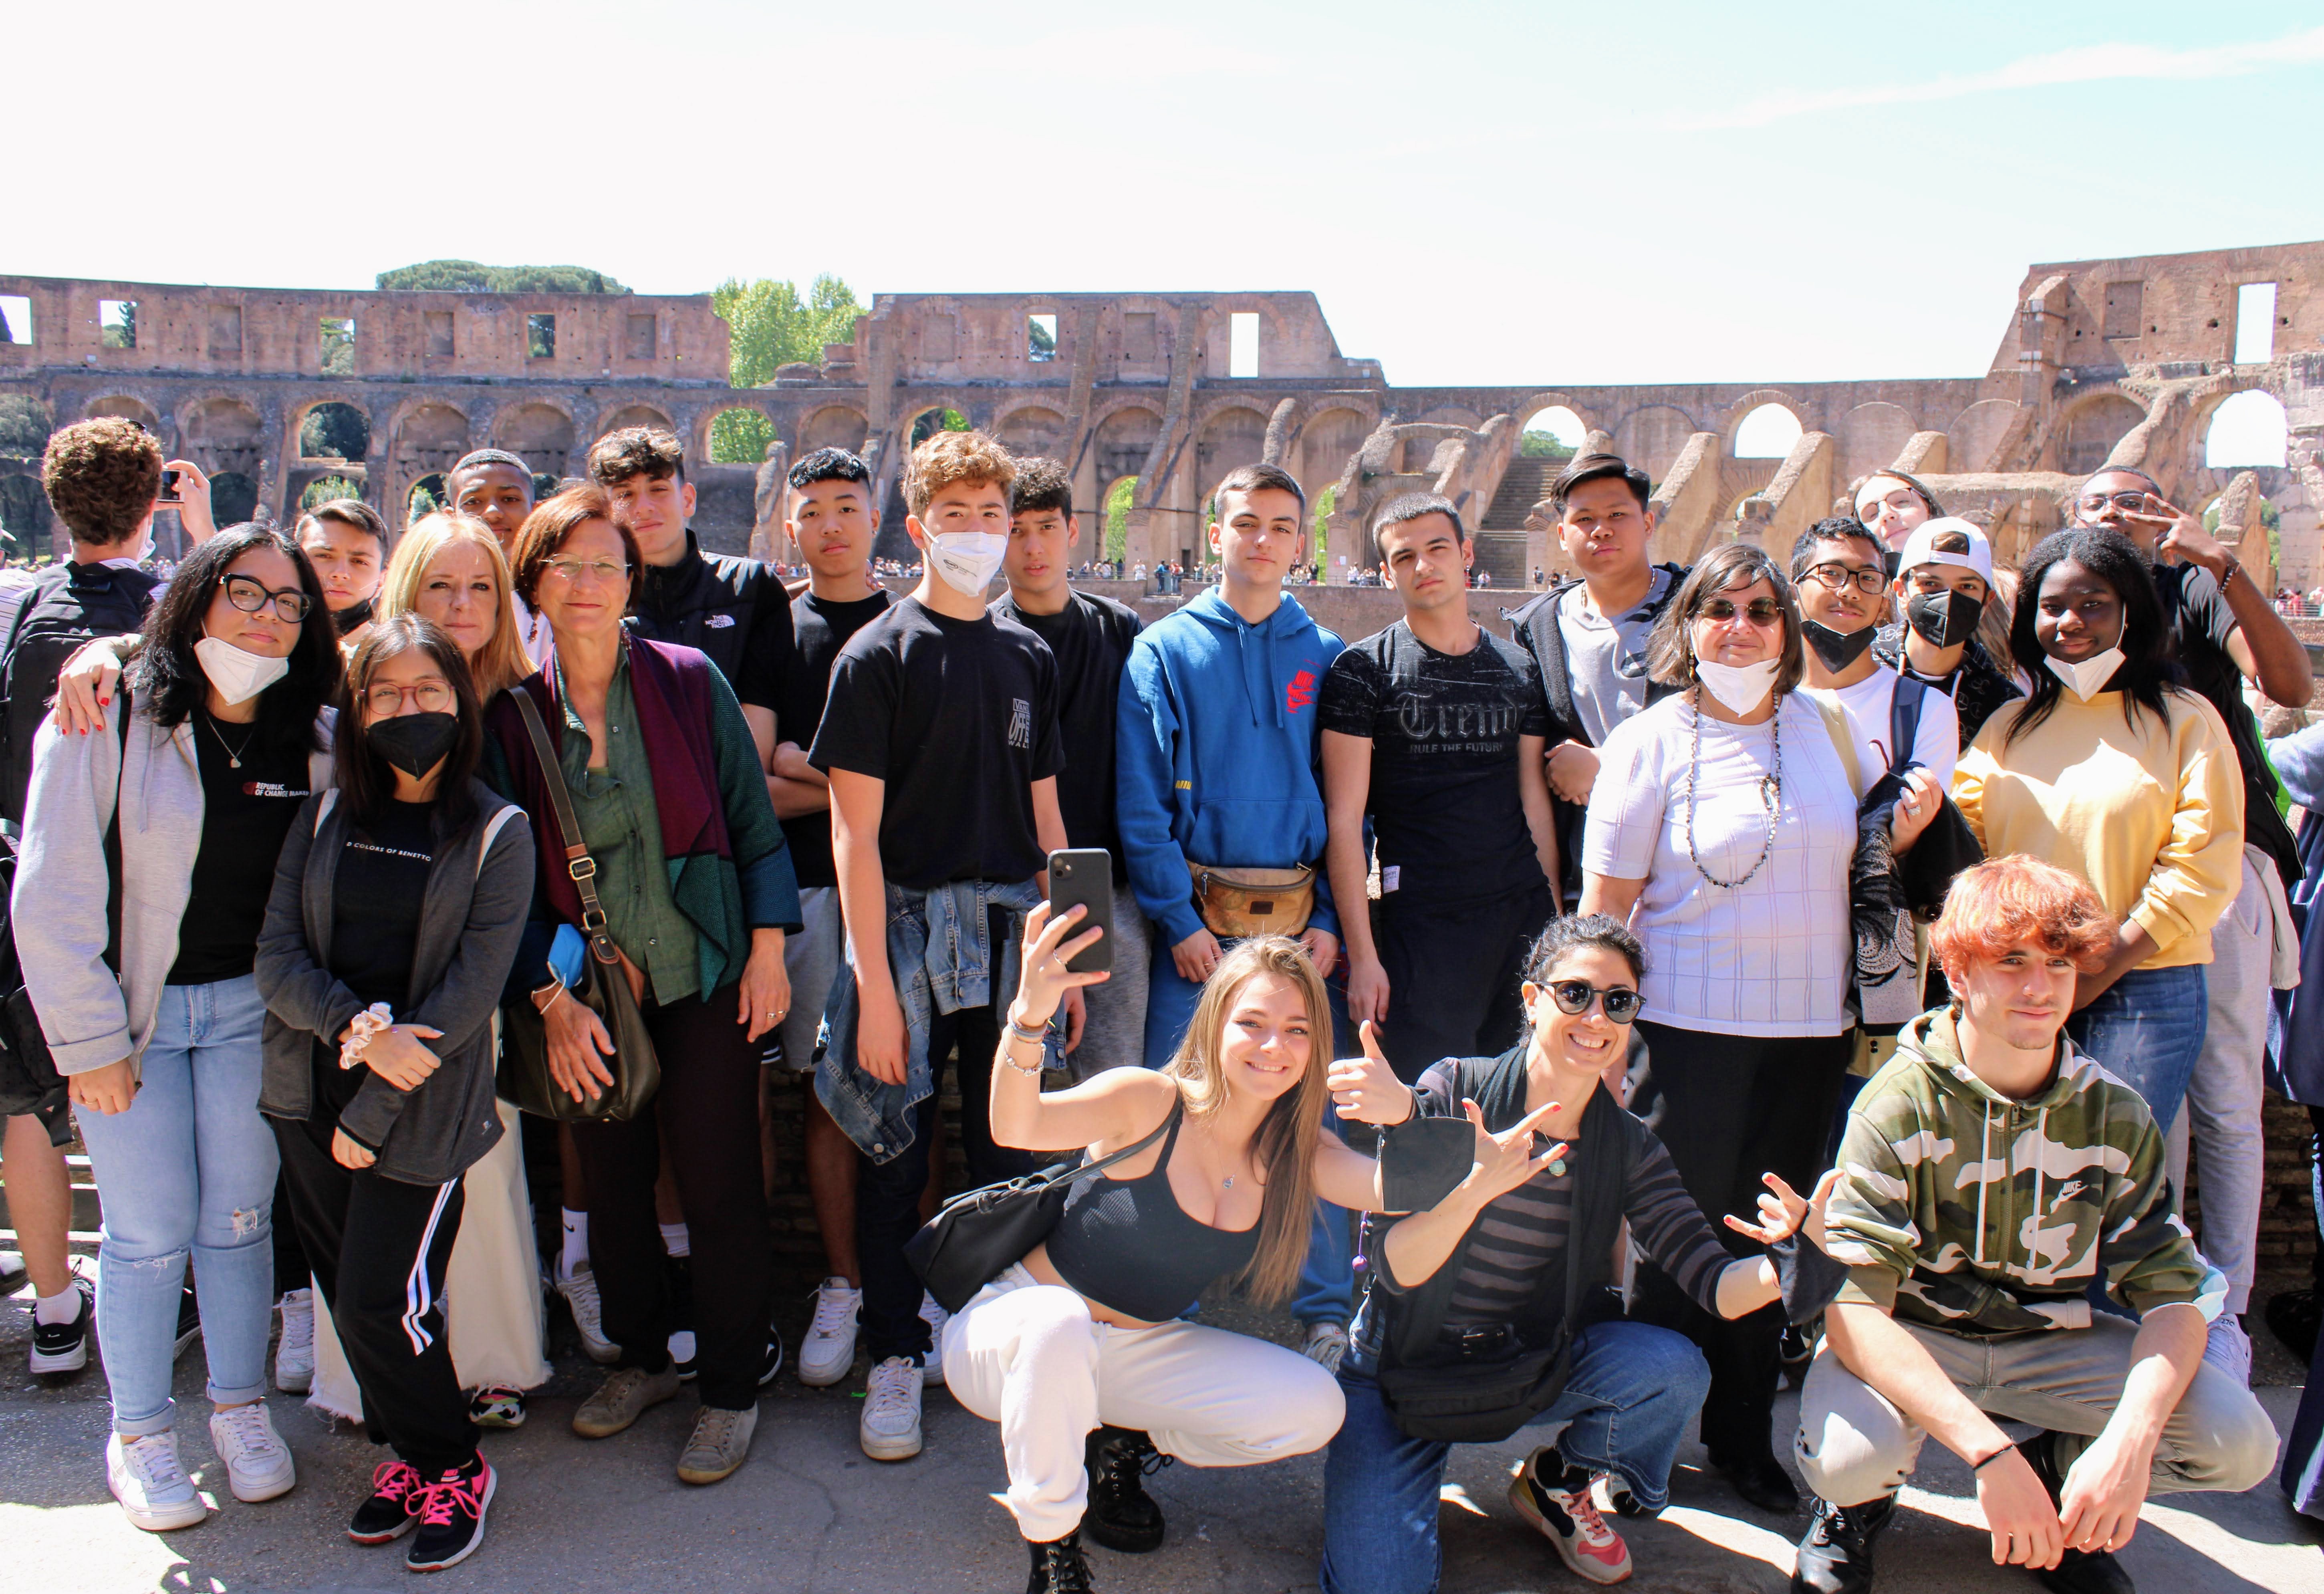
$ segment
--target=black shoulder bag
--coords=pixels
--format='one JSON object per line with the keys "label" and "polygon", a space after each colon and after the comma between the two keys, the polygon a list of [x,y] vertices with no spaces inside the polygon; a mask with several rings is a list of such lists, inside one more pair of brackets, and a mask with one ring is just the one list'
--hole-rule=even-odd
{"label": "black shoulder bag", "polygon": [[1059,1221],[1071,1186],[1145,1150],[1160,1138],[1183,1112],[1183,1101],[1147,1137],[1097,1161],[1058,1165],[1023,1176],[966,1192],[952,1199],[905,1244],[905,1257],[938,1304],[952,1313],[962,1310],[986,1284],[1043,1242]]}
{"label": "black shoulder bag", "polygon": [[557,1121],[626,1121],[642,1111],[659,1086],[659,1065],[655,1048],[615,947],[605,930],[607,921],[594,885],[596,867],[586,848],[554,749],[530,696],[520,688],[509,692],[520,709],[553,806],[560,842],[583,906],[582,929],[588,938],[591,956],[584,962],[582,981],[568,996],[598,1016],[615,1046],[606,1063],[614,1083],[593,1100],[576,1101],[556,1083],[549,1066],[545,1016],[527,1000],[503,1005],[503,1055],[496,1083],[499,1094],[523,1111]]}

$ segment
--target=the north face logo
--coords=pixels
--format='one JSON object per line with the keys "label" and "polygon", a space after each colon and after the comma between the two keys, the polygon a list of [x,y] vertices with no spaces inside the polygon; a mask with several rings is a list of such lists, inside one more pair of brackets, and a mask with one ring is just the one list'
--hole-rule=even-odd
{"label": "the north face logo", "polygon": [[1313,704],[1315,695],[1315,676],[1312,670],[1302,669],[1292,677],[1286,688],[1286,707],[1289,712],[1295,713]]}

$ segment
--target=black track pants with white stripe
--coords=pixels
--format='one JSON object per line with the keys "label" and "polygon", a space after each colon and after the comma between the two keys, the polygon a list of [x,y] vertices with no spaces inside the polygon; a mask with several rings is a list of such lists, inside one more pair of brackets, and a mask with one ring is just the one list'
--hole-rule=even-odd
{"label": "black track pants with white stripe", "polygon": [[478,1435],[451,1360],[440,1297],[463,1209],[462,1184],[418,1185],[338,1165],[328,1153],[329,1125],[273,1120],[291,1213],[361,1393],[369,1435],[431,1479],[474,1458]]}

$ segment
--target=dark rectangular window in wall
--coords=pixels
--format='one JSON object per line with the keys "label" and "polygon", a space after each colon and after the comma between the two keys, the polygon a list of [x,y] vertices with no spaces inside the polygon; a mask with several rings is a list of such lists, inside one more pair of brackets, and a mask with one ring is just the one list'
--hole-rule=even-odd
{"label": "dark rectangular window in wall", "polygon": [[99,316],[100,346],[108,349],[134,349],[137,346],[137,301],[99,299]]}
{"label": "dark rectangular window in wall", "polygon": [[632,314],[627,317],[627,355],[630,359],[650,361],[656,356],[656,317],[651,314]]}
{"label": "dark rectangular window in wall", "polygon": [[208,307],[208,355],[213,358],[238,358],[243,351],[242,308],[237,304],[213,303]]}
{"label": "dark rectangular window in wall", "polygon": [[0,343],[30,346],[33,341],[32,306],[28,296],[0,295]]}
{"label": "dark rectangular window in wall", "polygon": [[454,330],[454,314],[449,311],[429,311],[424,313],[427,355],[431,357],[450,358],[455,353]]}
{"label": "dark rectangular window in wall", "polygon": [[1126,312],[1123,317],[1123,336],[1122,359],[1133,363],[1150,363],[1157,357],[1157,316],[1152,312]]}
{"label": "dark rectangular window in wall", "polygon": [[321,317],[318,323],[318,365],[320,373],[328,376],[352,376],[355,370],[355,321],[351,318]]}
{"label": "dark rectangular window in wall", "polygon": [[1027,359],[1036,362],[1055,361],[1057,351],[1057,317],[1053,313],[1029,315],[1027,318]]}
{"label": "dark rectangular window in wall", "polygon": [[539,360],[553,359],[556,354],[557,319],[553,313],[532,313],[527,317],[528,358]]}
{"label": "dark rectangular window in wall", "polygon": [[2126,281],[2107,284],[2103,336],[2109,339],[2137,338],[2144,333],[2143,311],[2143,281]]}

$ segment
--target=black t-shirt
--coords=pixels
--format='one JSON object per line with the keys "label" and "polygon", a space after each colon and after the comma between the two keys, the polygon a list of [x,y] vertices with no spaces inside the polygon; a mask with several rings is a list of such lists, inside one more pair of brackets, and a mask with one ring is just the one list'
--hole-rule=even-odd
{"label": "black t-shirt", "polygon": [[[260,746],[256,724],[220,724],[198,707],[190,721],[204,793],[203,832],[192,869],[189,903],[180,922],[179,954],[165,982],[189,986],[250,975],[283,840],[309,793],[309,760],[303,751],[270,754]],[[238,769],[231,760],[237,751],[242,759]]]}
{"label": "black t-shirt", "polygon": [[[840,651],[860,629],[888,610],[895,599],[885,588],[876,588],[869,598],[849,602],[827,601],[805,592],[793,601],[794,658],[784,681],[783,701],[778,707],[778,739],[808,750],[814,744],[829,691],[831,673]],[[835,887],[837,883],[832,844],[830,812],[827,808],[781,821],[799,888]]]}
{"label": "black t-shirt", "polygon": [[[375,824],[349,824],[334,884],[330,970],[365,1006],[384,1001],[400,1022],[407,1018],[412,963],[429,876],[434,861],[433,803],[410,804],[391,800]],[[337,1037],[317,1037],[317,1092],[311,1116],[335,1119],[360,1089],[368,1070],[339,1068]]]}
{"label": "black t-shirt", "polygon": [[1443,905],[1488,898],[1540,883],[1542,877],[1522,806],[1518,779],[1520,735],[1546,736],[1547,717],[1536,666],[1524,650],[1480,628],[1478,645],[1462,656],[1439,653],[1425,646],[1402,621],[1343,650],[1325,677],[1318,705],[1322,730],[1372,739],[1373,748],[1368,808],[1374,823],[1384,901]]}
{"label": "black t-shirt", "polygon": [[644,567],[638,573],[628,624],[632,632],[650,640],[692,647],[705,653],[728,681],[741,704],[779,712],[793,646],[791,605],[779,576],[762,562],[741,557],[703,553],[690,530],[684,556],[669,567]]}
{"label": "black t-shirt", "polygon": [[2185,668],[2190,686],[2213,705],[2225,721],[2238,758],[2246,786],[2246,840],[2270,853],[2288,887],[2300,880],[2302,872],[2296,843],[2275,806],[2275,794],[2255,719],[2242,696],[2244,677],[2227,650],[2227,641],[2240,625],[2216,578],[2200,567],[2152,565],[2152,570],[2170,634],[2170,652]]}
{"label": "black t-shirt", "polygon": [[839,769],[880,779],[886,784],[880,842],[884,878],[908,889],[927,890],[954,880],[982,880],[1006,884],[1028,880],[1046,865],[1034,822],[1030,783],[1059,774],[1065,764],[1058,733],[1056,664],[1045,643],[1016,622],[986,614],[973,621],[945,617],[907,596],[860,630],[842,649],[833,672],[827,705],[808,758],[819,770]]}
{"label": "black t-shirt", "polygon": [[1066,767],[1057,779],[1059,804],[1069,843],[1075,848],[1102,847],[1112,855],[1115,883],[1127,883],[1128,876],[1119,836],[1115,786],[1115,746],[1120,676],[1142,622],[1130,607],[1102,596],[1073,592],[1064,610],[1051,615],[1024,613],[1007,594],[990,606],[994,613],[1018,622],[1041,638],[1056,658],[1059,685],[1059,725]]}

